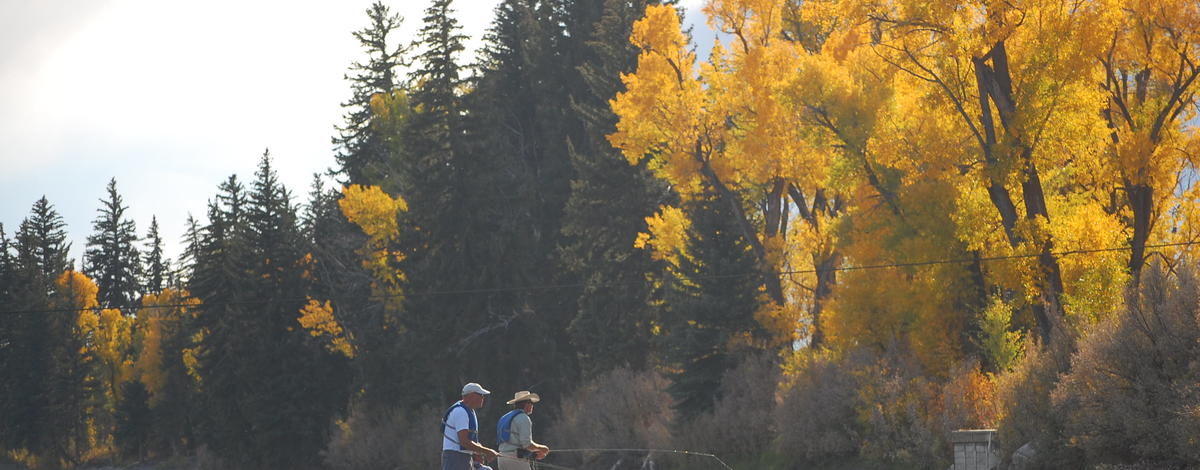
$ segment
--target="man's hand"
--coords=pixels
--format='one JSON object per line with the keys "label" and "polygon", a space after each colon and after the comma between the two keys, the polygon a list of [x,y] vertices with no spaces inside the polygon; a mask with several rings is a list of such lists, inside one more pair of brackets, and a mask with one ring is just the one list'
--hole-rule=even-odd
{"label": "man's hand", "polygon": [[483,456],[487,462],[495,461],[499,455],[498,451],[485,447],[481,447]]}
{"label": "man's hand", "polygon": [[539,445],[533,452],[536,459],[541,460],[545,458],[550,451],[548,447],[543,445]]}

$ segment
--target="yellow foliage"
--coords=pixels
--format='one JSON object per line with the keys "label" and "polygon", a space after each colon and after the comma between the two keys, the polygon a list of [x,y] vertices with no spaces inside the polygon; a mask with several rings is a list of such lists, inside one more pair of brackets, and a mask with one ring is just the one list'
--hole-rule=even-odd
{"label": "yellow foliage", "polygon": [[308,303],[300,310],[301,316],[297,319],[301,326],[307,330],[312,337],[326,337],[329,342],[325,346],[329,351],[341,354],[348,358],[353,358],[355,354],[353,345],[341,326],[336,320],[330,300],[322,303],[310,298]]}
{"label": "yellow foliage", "polygon": [[[133,377],[142,382],[149,395],[149,404],[154,407],[162,398],[162,391],[167,379],[165,369],[163,346],[164,335],[177,334],[182,326],[181,321],[194,315],[197,308],[200,304],[200,300],[191,296],[187,291],[168,288],[157,294],[147,294],[143,297],[137,318],[137,328],[141,334],[141,351],[132,367]],[[187,370],[194,370],[195,366],[194,362]]]}
{"label": "yellow foliage", "polygon": [[690,222],[683,210],[670,206],[663,206],[658,213],[645,219],[648,229],[648,233],[639,233],[633,245],[637,248],[650,250],[652,257],[657,260],[668,260],[674,265],[679,265],[679,256],[686,256],[686,248],[687,232],[690,226]]}
{"label": "yellow foliage", "polygon": [[363,265],[373,276],[372,288],[374,295],[388,299],[386,303],[393,308],[398,308],[404,275],[394,265],[404,257],[400,251],[391,249],[400,237],[398,214],[408,210],[407,204],[401,197],[393,198],[377,186],[349,185],[343,188],[343,196],[338,202],[343,213],[349,221],[359,226],[368,237],[366,244],[358,251],[363,257]]}

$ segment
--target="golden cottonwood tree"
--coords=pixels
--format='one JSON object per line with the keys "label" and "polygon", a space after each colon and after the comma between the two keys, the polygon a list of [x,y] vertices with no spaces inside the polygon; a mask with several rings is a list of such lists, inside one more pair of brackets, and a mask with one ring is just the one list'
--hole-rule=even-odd
{"label": "golden cottonwood tree", "polygon": [[[1073,180],[1098,157],[1091,147],[1103,127],[1097,111],[1102,99],[1096,85],[1102,79],[1093,56],[1105,43],[1097,33],[1110,25],[1111,14],[1100,2],[1064,2],[1040,0],[995,3],[903,1],[889,2],[837,2],[835,8],[825,9],[844,19],[843,28],[865,28],[869,33],[871,49],[898,72],[896,85],[906,96],[897,100],[914,126],[936,126],[933,143],[948,142],[950,149],[937,149],[919,142],[919,148],[933,150],[916,162],[918,168],[936,171],[928,175],[955,181],[959,189],[957,214],[960,236],[982,254],[1037,254],[1036,263],[1006,263],[1014,267],[1005,286],[1038,301],[1034,312],[1041,339],[1050,341],[1054,325],[1060,325],[1067,293],[1065,267],[1055,248],[1078,243],[1095,246],[1099,240],[1059,239],[1052,228],[1072,219],[1096,215],[1085,195],[1080,194]],[[1109,271],[1087,264],[1079,270]]]}
{"label": "golden cottonwood tree", "polygon": [[[1179,212],[1181,201],[1195,201],[1187,172],[1194,172],[1196,167],[1195,129],[1184,125],[1196,116],[1195,102],[1200,74],[1200,3],[1184,0],[1162,1],[1112,0],[1105,5],[1117,15],[1106,30],[1095,32],[1107,43],[1096,53],[1104,74],[1101,82],[1106,101],[1102,114],[1109,131],[1105,160],[1099,169],[1106,178],[1109,199],[1106,210],[1118,216],[1128,227],[1131,250],[1127,264],[1135,285],[1147,256],[1147,242],[1195,241],[1195,232],[1178,230],[1181,222],[1162,223],[1170,210],[1190,216],[1191,210]],[[1188,238],[1172,240],[1172,233],[1181,233]]]}

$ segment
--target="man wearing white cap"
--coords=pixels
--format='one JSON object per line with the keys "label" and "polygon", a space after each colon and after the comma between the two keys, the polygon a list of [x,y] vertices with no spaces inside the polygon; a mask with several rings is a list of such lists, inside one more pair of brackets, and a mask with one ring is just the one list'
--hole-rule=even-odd
{"label": "man wearing white cap", "polygon": [[462,390],[462,399],[450,407],[443,418],[442,429],[443,438],[442,453],[442,470],[472,470],[472,468],[491,470],[491,469],[474,460],[473,455],[490,462],[497,457],[498,452],[479,444],[478,423],[475,411],[483,406],[485,397],[491,393],[476,383],[467,383]]}
{"label": "man wearing white cap", "polygon": [[530,416],[534,409],[534,403],[540,402],[540,397],[535,393],[527,391],[518,391],[507,404],[514,406],[514,410],[503,416],[498,423],[497,428],[498,450],[502,453],[498,462],[498,470],[531,470],[531,465],[528,459],[531,456],[541,460],[551,451],[547,446],[534,442],[532,438],[532,422]]}

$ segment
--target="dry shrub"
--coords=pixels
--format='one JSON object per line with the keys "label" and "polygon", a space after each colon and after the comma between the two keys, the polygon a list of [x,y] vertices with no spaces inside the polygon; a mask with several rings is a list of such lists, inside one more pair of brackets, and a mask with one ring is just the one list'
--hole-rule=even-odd
{"label": "dry shrub", "polygon": [[327,449],[323,454],[328,467],[335,470],[385,470],[415,468],[439,468],[441,440],[438,430],[442,412],[433,408],[425,408],[418,410],[407,410],[392,408],[380,410],[355,410],[345,422],[340,423],[335,431]]}
{"label": "dry shrub", "polygon": [[1061,418],[1052,406],[1050,395],[1058,381],[1060,373],[1067,368],[1069,353],[1068,347],[1044,348],[1034,340],[1026,343],[1024,358],[1018,362],[1013,370],[1000,376],[998,381],[997,394],[1000,409],[997,430],[1002,454],[1006,459],[1019,448],[1030,442],[1037,451],[1039,463],[1043,468],[1072,468],[1072,464],[1061,467],[1055,465],[1068,464],[1073,458],[1055,450],[1064,448],[1061,439]]}
{"label": "dry shrub", "polygon": [[781,430],[777,443],[777,450],[797,464],[816,464],[824,462],[859,462],[864,466],[894,468],[934,468],[942,466],[948,453],[941,427],[940,386],[924,378],[912,358],[902,354],[879,355],[863,349],[845,353],[800,351],[787,367],[787,381],[783,393],[783,400],[776,415],[776,428]]}
{"label": "dry shrub", "polygon": [[[670,443],[670,425],[673,415],[671,408],[672,398],[665,392],[669,382],[655,371],[634,371],[627,368],[621,368],[603,374],[584,384],[563,404],[557,421],[550,426],[546,441],[552,449],[611,448],[646,449],[666,448]],[[572,453],[556,454],[552,452],[553,463],[578,468],[609,468],[619,459],[629,460],[638,456],[608,453],[590,454]]]}
{"label": "dry shrub", "polygon": [[676,440],[679,448],[708,452],[724,457],[739,458],[754,458],[767,451],[776,435],[773,417],[776,406],[776,391],[779,380],[779,368],[775,360],[769,354],[757,354],[747,358],[736,367],[727,372],[722,380],[719,398],[715,400],[713,412],[703,413],[684,425],[677,427]]}
{"label": "dry shrub", "polygon": [[1152,462],[1162,468],[1200,465],[1200,328],[1198,324],[1200,293],[1194,268],[1183,269],[1175,276],[1156,266],[1147,266],[1140,290],[1128,300],[1125,312],[1098,323],[1081,342],[1072,362],[1072,367],[1052,394],[1052,404],[1064,418],[1064,439],[1070,446],[1080,449],[1091,463],[1126,464]]}
{"label": "dry shrub", "polygon": [[857,420],[862,438],[858,455],[867,461],[891,468],[943,468],[949,452],[935,419],[938,414],[937,398],[939,387],[923,376],[919,367],[907,355],[882,356],[864,368],[855,369],[859,380],[856,407]]}
{"label": "dry shrub", "polygon": [[812,351],[807,349],[799,351],[788,361],[786,379],[782,394],[782,401],[775,415],[775,428],[782,431],[776,443],[778,452],[796,462],[816,462],[856,455],[860,438],[855,421],[855,408],[857,380],[836,355],[829,351]]}

